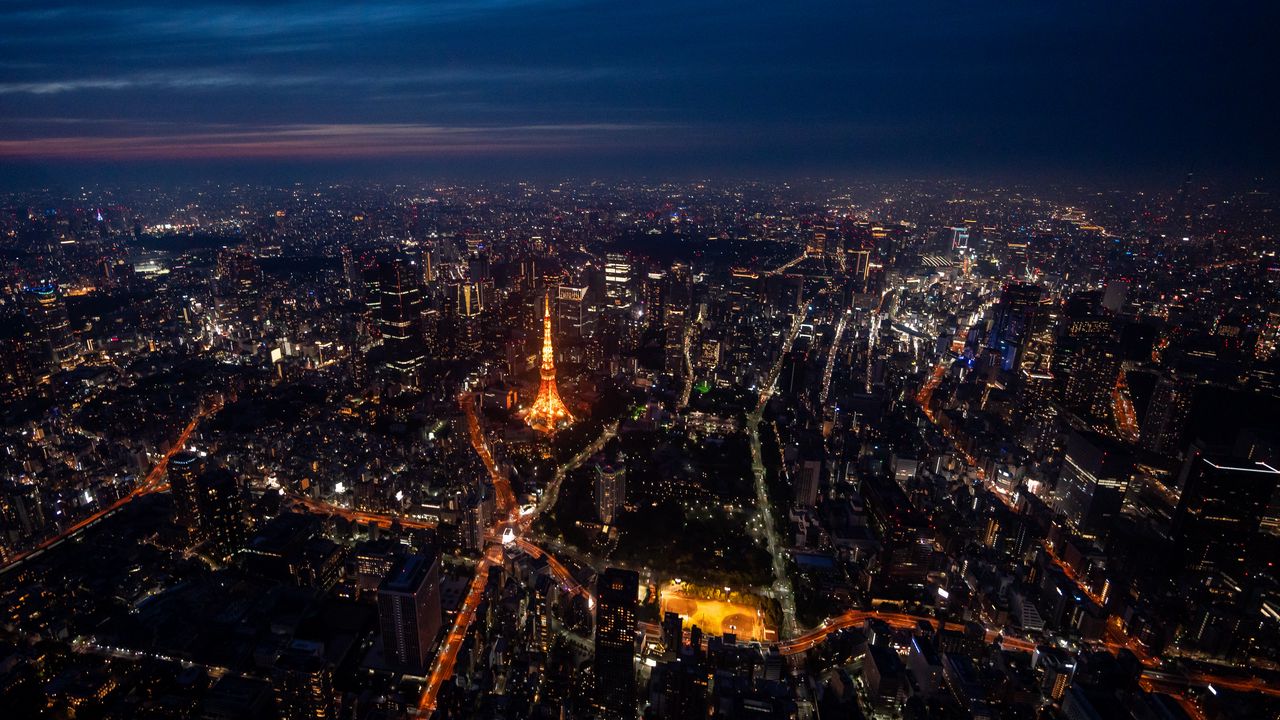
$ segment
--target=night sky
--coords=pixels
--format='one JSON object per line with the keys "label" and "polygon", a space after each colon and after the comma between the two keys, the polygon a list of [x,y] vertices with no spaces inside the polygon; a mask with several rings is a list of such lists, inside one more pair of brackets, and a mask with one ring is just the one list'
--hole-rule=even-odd
{"label": "night sky", "polygon": [[1017,178],[1166,179],[1172,187],[1187,170],[1206,177],[1241,178],[1267,174],[1280,158],[1276,116],[1280,16],[1275,3],[1070,2],[738,2],[449,0],[442,2],[117,2],[85,0],[77,3],[8,1],[0,3],[0,180],[176,168],[196,179],[203,172],[393,172],[566,175],[570,174],[788,177],[797,174]]}

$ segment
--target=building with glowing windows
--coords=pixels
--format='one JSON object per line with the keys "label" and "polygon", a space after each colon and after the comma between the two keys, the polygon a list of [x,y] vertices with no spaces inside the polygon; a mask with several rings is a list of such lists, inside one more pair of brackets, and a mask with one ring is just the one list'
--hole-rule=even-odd
{"label": "building with glowing windows", "polygon": [[636,714],[635,703],[636,681],[635,673],[636,629],[638,606],[639,578],[637,572],[615,568],[607,568],[598,576],[596,598],[595,663],[596,700],[594,704],[601,718],[634,718]]}
{"label": "building with glowing windows", "polygon": [[48,368],[70,368],[78,364],[80,357],[77,341],[71,330],[65,303],[60,289],[55,284],[45,284],[26,288],[23,294],[26,312],[35,327],[36,353],[38,362]]}

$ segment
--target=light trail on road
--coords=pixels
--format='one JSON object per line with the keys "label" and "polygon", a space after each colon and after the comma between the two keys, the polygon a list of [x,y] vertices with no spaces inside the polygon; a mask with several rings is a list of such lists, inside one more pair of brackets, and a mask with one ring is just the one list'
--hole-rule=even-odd
{"label": "light trail on road", "polygon": [[76,522],[58,534],[23,552],[10,559],[0,570],[0,573],[16,567],[31,558],[79,533],[120,509],[137,497],[167,489],[168,485],[164,480],[168,462],[177,452],[181,451],[203,418],[221,408],[221,403],[215,403],[207,409],[199,410],[184,428],[175,441],[161,457],[144,478],[128,493],[109,505]]}

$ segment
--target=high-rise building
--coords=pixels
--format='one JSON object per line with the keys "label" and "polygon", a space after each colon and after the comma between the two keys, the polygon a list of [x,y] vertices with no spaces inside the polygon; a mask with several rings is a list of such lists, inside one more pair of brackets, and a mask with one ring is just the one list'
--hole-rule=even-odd
{"label": "high-rise building", "polygon": [[871,249],[855,248],[847,251],[846,263],[847,271],[851,278],[859,282],[859,291],[865,291],[865,284],[869,277],[871,261]]}
{"label": "high-rise building", "polygon": [[708,714],[709,671],[691,655],[660,665],[660,693],[658,701],[658,717],[664,720],[684,720],[690,718],[706,718]]}
{"label": "high-rise building", "polygon": [[219,467],[204,469],[197,479],[196,485],[198,520],[197,524],[201,538],[205,541],[212,555],[224,560],[244,545],[246,533],[243,518],[243,503],[239,484],[229,470]]}
{"label": "high-rise building", "polygon": [[626,491],[626,468],[623,462],[601,462],[596,467],[595,499],[597,514],[601,522],[608,524],[612,522],[617,509],[625,503]]}
{"label": "high-rise building", "polygon": [[436,554],[409,556],[390,572],[378,589],[378,613],[384,657],[389,661],[408,671],[419,672],[426,670],[428,656],[441,626],[440,560]]}
{"label": "high-rise building", "polygon": [[1250,563],[1247,550],[1261,532],[1264,518],[1280,483],[1280,471],[1264,462],[1206,452],[1194,445],[1180,474],[1181,493],[1173,522],[1173,536],[1183,557],[1184,566],[1198,569],[1215,568],[1230,570]]}
{"label": "high-rise building", "polygon": [[805,247],[805,255],[811,257],[823,257],[826,252],[828,239],[833,230],[824,225],[819,225],[809,229]]}
{"label": "high-rise building", "polygon": [[421,324],[423,301],[418,273],[405,262],[397,260],[384,265],[379,286],[381,299],[377,311],[378,323],[386,351],[386,365],[402,381],[412,384],[417,382],[418,376],[425,361],[425,347]]}
{"label": "high-rise building", "polygon": [[1062,404],[1070,410],[1092,420],[1100,422],[1111,418],[1113,393],[1119,376],[1121,361],[1114,323],[1110,318],[1094,315],[1085,315],[1067,319],[1063,334],[1058,338],[1055,348],[1054,375],[1063,380]]}
{"label": "high-rise building", "polygon": [[1037,313],[1040,305],[1041,290],[1037,285],[1026,283],[1012,283],[1004,287],[999,301],[994,308],[992,328],[988,340],[988,347],[997,351],[1001,358],[1001,365],[1004,370],[1016,370],[1022,359],[1024,346],[1035,329]]}
{"label": "high-rise building", "polygon": [[73,368],[79,361],[78,344],[71,330],[65,303],[60,289],[55,284],[45,284],[26,288],[23,294],[26,313],[34,324],[37,343],[37,361],[46,368]]}
{"label": "high-rise building", "polygon": [[639,576],[636,572],[615,568],[607,568],[598,576],[596,598],[595,669],[597,694],[594,705],[602,718],[632,718],[636,716],[635,638],[638,607]]}
{"label": "high-rise building", "polygon": [[1101,306],[1114,313],[1119,313],[1124,307],[1127,300],[1129,291],[1131,284],[1129,280],[1125,279],[1116,279],[1110,281],[1106,284],[1104,294],[1101,302]]}
{"label": "high-rise building", "polygon": [[340,254],[342,265],[342,278],[345,292],[348,297],[355,297],[361,288],[361,281],[360,274],[357,268],[355,258],[350,246],[344,245],[340,250]]}
{"label": "high-rise building", "polygon": [[585,286],[579,287],[561,285],[557,288],[556,311],[560,336],[580,340],[594,336],[596,323],[596,309],[590,299],[589,288]]}
{"label": "high-rise building", "polygon": [[1057,490],[1058,509],[1066,516],[1068,522],[1084,537],[1094,539],[1105,535],[1120,512],[1131,477],[1131,463],[1127,455],[1101,435],[1085,432],[1071,432],[1068,438]]}
{"label": "high-rise building", "polygon": [[669,304],[664,311],[664,370],[669,374],[676,377],[684,377],[687,373],[687,359],[685,353],[685,338],[687,326],[686,311],[684,307]]}
{"label": "high-rise building", "polygon": [[218,292],[228,295],[252,296],[262,281],[262,271],[257,259],[249,248],[241,246],[239,247],[223,248],[218,254],[215,266],[215,276]]}
{"label": "high-rise building", "polygon": [[1179,454],[1183,449],[1183,439],[1190,413],[1191,401],[1194,385],[1189,377],[1172,372],[1161,375],[1155,386],[1140,428],[1139,443],[1142,447],[1153,452],[1168,455]]}
{"label": "high-rise building", "polygon": [[281,720],[326,720],[337,716],[332,666],[323,658],[323,648],[319,644],[295,640],[277,659],[272,685],[275,691],[277,709]]}
{"label": "high-rise building", "polygon": [[811,508],[816,507],[819,495],[823,464],[821,459],[807,459],[801,462],[799,471],[794,486],[794,501],[797,506]]}
{"label": "high-rise building", "polygon": [[467,282],[457,283],[456,290],[456,297],[455,314],[458,323],[459,343],[462,348],[470,352],[475,352],[480,349],[481,341],[481,322],[484,305],[483,285],[479,283]]}
{"label": "high-rise building", "polygon": [[174,454],[168,461],[166,469],[175,507],[176,516],[180,524],[192,529],[196,528],[199,515],[197,504],[197,481],[204,469],[203,459],[196,453],[184,451]]}
{"label": "high-rise building", "polygon": [[422,271],[422,279],[424,286],[429,286],[437,280],[438,264],[437,254],[433,247],[426,247],[421,251]]}
{"label": "high-rise building", "polygon": [[604,268],[605,289],[606,304],[618,307],[629,305],[632,299],[630,285],[632,268],[630,259],[626,255],[618,253],[607,253]]}
{"label": "high-rise building", "polygon": [[861,490],[866,506],[869,525],[876,534],[881,549],[874,568],[875,593],[882,597],[911,595],[919,592],[926,580],[934,550],[932,533],[927,519],[912,503],[900,486],[890,478],[869,474],[862,477]]}
{"label": "high-rise building", "polygon": [[44,345],[38,337],[35,325],[28,317],[18,317],[6,328],[0,329],[0,384],[8,385],[19,394],[25,394],[30,388],[39,371],[43,370],[45,366],[40,349]]}
{"label": "high-rise building", "polygon": [[376,254],[362,254],[356,262],[362,285],[362,294],[366,305],[366,309],[372,313],[373,317],[377,317],[382,301],[381,287],[383,271]]}
{"label": "high-rise building", "polygon": [[650,329],[659,329],[663,327],[665,314],[664,309],[668,293],[668,279],[666,273],[660,270],[647,273],[643,282],[643,296],[646,327]]}

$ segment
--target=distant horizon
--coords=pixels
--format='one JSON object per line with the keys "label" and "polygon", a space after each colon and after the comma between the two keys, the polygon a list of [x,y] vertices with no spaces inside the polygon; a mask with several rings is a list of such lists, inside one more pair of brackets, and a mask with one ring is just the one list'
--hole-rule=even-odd
{"label": "distant horizon", "polygon": [[783,177],[814,176],[942,177],[1177,186],[1185,172],[1233,183],[1267,175],[1280,161],[1268,88],[1280,53],[1269,32],[1280,20],[1280,8],[1261,3],[1167,4],[1156,11],[1101,2],[1069,7],[923,2],[908,7],[824,1],[793,6],[771,3],[604,3],[593,0],[493,0],[486,2],[263,3],[207,0],[188,4],[18,0],[0,7],[0,186],[69,179],[242,177],[549,176]]}
{"label": "distant horizon", "polygon": [[370,167],[336,167],[328,163],[251,165],[225,164],[167,163],[136,166],[81,164],[26,166],[0,163],[0,193],[10,194],[87,189],[136,190],[159,188],[193,189],[208,186],[283,188],[291,185],[384,187],[425,185],[498,186],[527,182],[541,185],[598,183],[605,184],[736,184],[791,185],[798,189],[829,184],[844,186],[915,184],[950,185],[972,185],[976,189],[1013,189],[1044,193],[1073,191],[1141,193],[1175,193],[1190,174],[1194,185],[1222,193],[1257,191],[1280,192],[1280,177],[1216,176],[1189,171],[1150,174],[1139,177],[1049,175],[1041,177],[1015,173],[1003,174],[891,173],[886,171],[821,174],[814,172],[751,174],[744,172],[597,172],[563,172],[511,169],[504,170],[414,169],[402,166]]}

